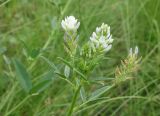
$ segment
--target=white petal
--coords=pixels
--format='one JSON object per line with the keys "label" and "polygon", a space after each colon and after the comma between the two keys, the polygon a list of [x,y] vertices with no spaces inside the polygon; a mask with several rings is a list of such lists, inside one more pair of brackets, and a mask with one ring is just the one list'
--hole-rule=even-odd
{"label": "white petal", "polygon": [[91,38],[90,36],[90,40],[93,41],[96,39],[92,37]]}
{"label": "white petal", "polygon": [[77,30],[79,28],[80,24],[80,22],[78,22],[76,26]]}
{"label": "white petal", "polygon": [[139,50],[138,49],[137,45],[135,48],[135,54],[137,55]]}
{"label": "white petal", "polygon": [[98,26],[96,29],[96,33],[99,33],[101,30]]}
{"label": "white petal", "polygon": [[133,52],[132,53],[132,48],[130,48],[129,53],[130,56],[132,56]]}
{"label": "white petal", "polygon": [[93,31],[92,37],[96,39],[97,37],[96,33],[94,32]]}
{"label": "white petal", "polygon": [[105,48],[105,50],[108,46],[108,43],[107,45],[104,41],[104,43],[102,43],[103,48]]}
{"label": "white petal", "polygon": [[99,41],[101,44],[106,43],[105,41],[105,37],[103,36],[101,36],[99,40]]}
{"label": "white petal", "polygon": [[112,47],[112,45],[110,45],[106,48],[105,49],[104,51],[106,52],[109,51]]}
{"label": "white petal", "polygon": [[112,39],[112,35],[111,35],[108,40],[108,43],[112,43],[114,39]]}

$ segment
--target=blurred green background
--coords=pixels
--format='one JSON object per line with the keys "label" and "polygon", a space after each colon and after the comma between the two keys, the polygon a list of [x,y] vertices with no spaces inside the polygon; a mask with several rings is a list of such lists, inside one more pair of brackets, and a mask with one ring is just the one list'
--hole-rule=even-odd
{"label": "blurred green background", "polygon": [[[36,61],[36,63],[30,72],[33,80],[46,73],[50,68],[47,63],[36,57],[36,55],[51,35],[52,30],[59,28],[60,24],[58,20],[67,16],[72,15],[79,19],[81,25],[79,30],[80,38],[80,44],[82,44],[88,40],[90,36],[97,26],[100,26],[102,22],[106,23],[111,26],[111,30],[114,40],[113,47],[110,52],[105,55],[110,58],[104,61],[103,61],[97,69],[93,73],[93,77],[89,78],[108,77],[113,77],[116,66],[120,64],[120,59],[126,58],[130,47],[139,46],[139,53],[142,57],[141,68],[137,75],[136,79],[127,82],[115,88],[110,91],[106,92],[104,96],[114,97],[129,96],[137,96],[135,95],[144,96],[150,98],[160,97],[160,0],[0,0],[0,116],[2,116],[16,106],[19,102],[23,100],[26,95],[21,89],[21,87],[14,76],[14,68],[10,60],[11,58],[15,57],[21,60],[25,67],[29,68],[31,64]],[[24,103],[19,108],[12,112],[11,116],[58,116],[65,115],[66,109],[71,100],[71,96],[70,86],[63,81],[57,78],[54,81],[49,88],[40,94],[33,97]],[[119,100],[111,100],[105,103],[102,103],[91,108],[87,106],[87,109],[74,115],[90,116],[97,115],[104,116],[108,115],[123,116],[160,116],[160,99],[153,100],[133,99],[121,99]],[[57,56],[65,57],[66,55],[63,45],[63,32],[60,28],[55,34],[51,36],[53,39],[45,51],[43,51],[43,55],[60,67],[62,67],[57,60]],[[26,55],[25,46],[26,44],[31,52],[32,60]],[[93,85],[94,88],[99,86]]]}

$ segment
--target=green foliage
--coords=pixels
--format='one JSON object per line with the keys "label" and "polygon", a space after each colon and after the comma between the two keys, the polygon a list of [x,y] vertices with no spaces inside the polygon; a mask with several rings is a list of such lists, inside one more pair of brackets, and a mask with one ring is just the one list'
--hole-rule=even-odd
{"label": "green foliage", "polygon": [[32,83],[30,79],[30,77],[26,69],[21,62],[16,59],[13,59],[13,61],[15,68],[17,76],[16,75],[17,79],[21,85],[24,90],[28,93],[29,93],[32,88]]}
{"label": "green foliage", "polygon": [[107,91],[109,90],[114,86],[105,86],[101,88],[94,91],[91,95],[89,99],[89,101],[94,100],[96,99]]}
{"label": "green foliage", "polygon": [[55,75],[52,70],[48,72],[40,78],[38,80],[34,85],[31,91],[32,94],[38,94],[49,88],[49,86],[51,86],[53,82]]}

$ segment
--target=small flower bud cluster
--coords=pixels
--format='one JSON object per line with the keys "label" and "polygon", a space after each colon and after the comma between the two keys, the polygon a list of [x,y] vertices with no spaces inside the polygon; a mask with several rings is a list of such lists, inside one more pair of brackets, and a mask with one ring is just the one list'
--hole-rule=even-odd
{"label": "small flower bud cluster", "polygon": [[112,46],[113,38],[112,40],[112,35],[110,33],[110,27],[106,24],[102,23],[102,24],[101,26],[96,28],[96,32],[93,32],[91,37],[90,38],[90,42],[93,49],[93,50],[100,49],[106,52],[110,50]]}
{"label": "small flower bud cluster", "polygon": [[132,78],[132,73],[137,71],[139,68],[139,63],[141,60],[141,58],[138,58],[138,47],[136,46],[134,50],[134,52],[132,48],[130,48],[128,58],[122,61],[121,60],[121,65],[119,68],[118,66],[115,73],[116,79],[115,78],[116,82],[117,83],[118,83],[122,81],[124,81],[128,79]]}
{"label": "small flower bud cluster", "polygon": [[133,64],[137,64],[139,61],[140,60],[142,59],[140,59],[138,60],[138,53],[139,51],[137,45],[134,50],[131,48],[130,48],[128,57],[128,61]]}
{"label": "small flower bud cluster", "polygon": [[138,51],[139,53],[138,47],[136,45],[134,52],[132,48],[130,48],[129,52],[129,56],[132,57],[137,57],[138,55]]}

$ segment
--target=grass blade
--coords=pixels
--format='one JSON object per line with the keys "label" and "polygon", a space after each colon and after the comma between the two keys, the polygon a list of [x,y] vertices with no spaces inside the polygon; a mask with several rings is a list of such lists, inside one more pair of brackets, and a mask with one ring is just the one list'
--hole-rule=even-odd
{"label": "grass blade", "polygon": [[99,89],[98,89],[92,93],[89,99],[90,100],[88,101],[93,100],[97,98],[103,94],[107,91],[111,89],[113,86],[105,86],[103,87]]}

